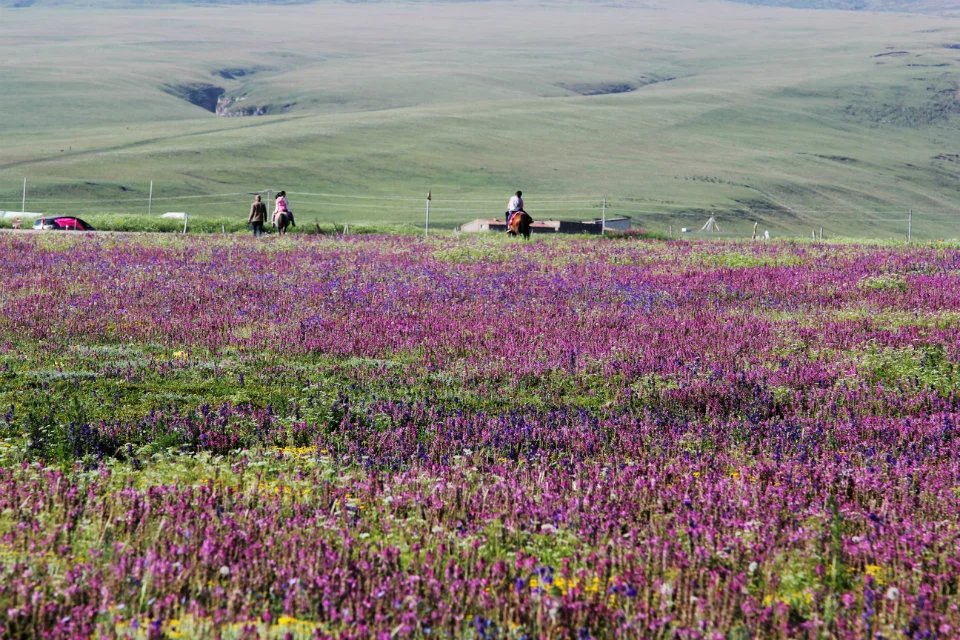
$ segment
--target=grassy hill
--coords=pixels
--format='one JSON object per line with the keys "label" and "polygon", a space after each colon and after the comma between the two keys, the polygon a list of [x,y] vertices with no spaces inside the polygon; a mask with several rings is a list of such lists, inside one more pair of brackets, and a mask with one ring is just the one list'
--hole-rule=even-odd
{"label": "grassy hill", "polygon": [[938,17],[805,11],[683,1],[675,2],[573,3],[377,3],[121,9],[32,7],[0,10],[0,91],[0,210],[20,210],[23,180],[27,179],[27,211],[147,214],[150,182],[154,182],[153,212],[184,211],[203,216],[244,216],[251,191],[286,188],[301,221],[422,223],[425,192],[433,191],[432,221],[445,226],[500,213],[511,191],[522,188],[534,217],[576,219],[598,215],[605,195],[609,214],[628,213],[653,230],[695,226],[715,214],[724,230],[743,236],[756,221],[774,234],[806,235],[824,225],[826,234],[884,237],[905,233],[907,210],[914,210],[914,232],[921,237],[960,237],[960,104],[956,79],[960,56],[960,20]]}

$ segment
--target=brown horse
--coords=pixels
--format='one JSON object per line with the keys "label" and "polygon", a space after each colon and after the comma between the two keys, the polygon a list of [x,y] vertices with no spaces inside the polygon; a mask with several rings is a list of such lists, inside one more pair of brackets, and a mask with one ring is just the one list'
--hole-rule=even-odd
{"label": "brown horse", "polygon": [[521,236],[525,239],[529,240],[531,231],[531,224],[533,221],[532,217],[524,211],[517,211],[512,214],[508,223],[508,234],[512,236]]}
{"label": "brown horse", "polygon": [[291,221],[288,212],[280,212],[275,216],[274,223],[280,235],[284,235],[287,231],[287,227],[289,226]]}

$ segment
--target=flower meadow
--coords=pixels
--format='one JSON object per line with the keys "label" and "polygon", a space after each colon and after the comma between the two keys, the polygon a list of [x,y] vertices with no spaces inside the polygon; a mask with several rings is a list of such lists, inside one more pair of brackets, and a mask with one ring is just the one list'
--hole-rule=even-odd
{"label": "flower meadow", "polygon": [[500,238],[296,238],[16,235],[0,235],[0,633],[5,638],[409,638],[540,639],[953,638],[960,634],[960,252],[953,246],[892,246],[561,239],[516,243]]}

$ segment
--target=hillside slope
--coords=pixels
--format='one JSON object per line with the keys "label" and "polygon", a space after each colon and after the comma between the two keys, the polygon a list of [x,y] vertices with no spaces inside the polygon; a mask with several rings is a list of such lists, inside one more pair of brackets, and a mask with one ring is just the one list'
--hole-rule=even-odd
{"label": "hillside slope", "polygon": [[455,3],[434,4],[320,4],[304,6],[116,10],[28,8],[5,12],[0,27],[0,85],[0,137],[0,210],[19,210],[26,177],[27,210],[136,213],[185,210],[196,215],[244,215],[251,190],[286,188],[304,220],[421,222],[426,191],[434,193],[432,220],[450,226],[480,216],[499,215],[510,192],[523,187],[535,216],[580,219],[600,214],[605,196],[608,214],[626,213],[652,229],[698,227],[715,214],[725,231],[748,234],[755,220],[775,234],[836,234],[885,237],[905,233],[908,211],[914,210],[915,232],[932,237],[960,237],[960,103],[958,95],[960,20],[857,12],[830,13],[695,2],[611,5]]}

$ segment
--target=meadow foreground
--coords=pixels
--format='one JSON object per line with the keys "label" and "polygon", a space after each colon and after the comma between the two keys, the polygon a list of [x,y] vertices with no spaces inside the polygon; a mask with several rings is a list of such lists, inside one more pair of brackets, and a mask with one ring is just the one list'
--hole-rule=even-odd
{"label": "meadow foreground", "polygon": [[960,633],[960,367],[960,250],[947,246],[901,247],[568,240],[512,244],[499,239],[296,239],[32,236],[0,235],[0,636],[11,638],[777,638],[952,637]]}

